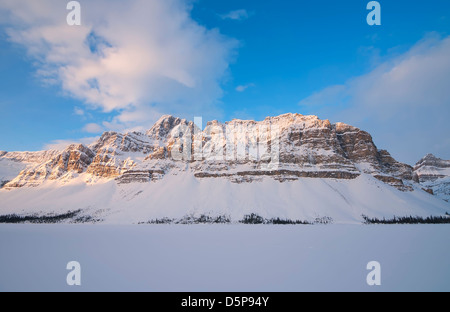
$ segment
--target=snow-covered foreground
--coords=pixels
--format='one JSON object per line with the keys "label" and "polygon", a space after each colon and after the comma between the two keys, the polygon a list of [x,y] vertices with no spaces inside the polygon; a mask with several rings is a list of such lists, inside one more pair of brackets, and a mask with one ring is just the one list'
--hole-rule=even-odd
{"label": "snow-covered foreground", "polygon": [[[193,226],[167,225],[119,226],[97,225],[0,225],[0,291],[128,291],[132,290],[149,291],[377,291],[450,291],[450,243],[450,225],[391,226],[336,225],[320,226],[288,226],[200,225]],[[78,261],[81,265],[82,287],[66,286],[67,273],[66,266],[69,261]],[[381,265],[382,286],[369,287],[365,281],[369,271],[365,268],[370,261],[378,261]]]}

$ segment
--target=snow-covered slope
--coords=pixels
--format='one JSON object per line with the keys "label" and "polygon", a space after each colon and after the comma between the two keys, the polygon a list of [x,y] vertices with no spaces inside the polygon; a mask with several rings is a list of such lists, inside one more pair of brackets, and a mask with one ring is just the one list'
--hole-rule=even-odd
{"label": "snow-covered slope", "polygon": [[287,114],[276,117],[269,117],[260,122],[236,120],[223,124],[216,121],[209,122],[203,131],[192,122],[171,116],[164,116],[146,133],[126,133],[107,132],[90,146],[72,145],[59,152],[40,152],[41,157],[30,163],[0,190],[0,215],[10,214],[33,215],[63,214],[75,210],[79,220],[96,220],[112,223],[136,223],[167,219],[187,222],[201,218],[237,221],[252,213],[268,219],[277,218],[312,222],[317,219],[331,218],[336,222],[361,222],[363,214],[372,217],[388,217],[410,215],[441,215],[450,210],[449,204],[424,191],[415,180],[413,167],[398,162],[386,151],[378,150],[369,133],[342,123],[332,124],[315,116],[305,116],[297,114]]}
{"label": "snow-covered slope", "polygon": [[91,217],[106,223],[121,224],[138,223],[167,218],[179,221],[189,217],[197,219],[204,215],[213,218],[226,217],[236,222],[253,213],[268,219],[277,218],[307,221],[312,222],[318,218],[330,217],[336,223],[361,223],[363,214],[372,217],[415,216],[444,215],[446,211],[450,211],[450,205],[414,186],[414,191],[404,192],[382,182],[367,174],[352,180],[302,178],[298,180],[281,183],[266,176],[259,182],[236,184],[227,179],[198,179],[188,172],[183,172],[176,175],[170,175],[158,182],[144,183],[118,184],[113,180],[104,179],[92,185],[86,184],[82,175],[61,186],[57,181],[49,181],[37,188],[24,188],[7,191],[0,190],[1,214],[39,215],[58,214],[81,210],[79,217]]}

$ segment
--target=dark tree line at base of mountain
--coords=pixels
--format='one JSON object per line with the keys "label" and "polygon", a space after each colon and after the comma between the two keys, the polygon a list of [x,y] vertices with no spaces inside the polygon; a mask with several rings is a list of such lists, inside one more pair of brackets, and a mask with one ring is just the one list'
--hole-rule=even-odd
{"label": "dark tree line at base of mountain", "polygon": [[7,183],[11,182],[9,181],[0,181],[0,189],[4,187]]}
{"label": "dark tree line at base of mountain", "polygon": [[[278,218],[266,219],[254,213],[253,214],[247,215],[241,220],[237,223],[253,225],[261,224],[276,225],[302,225],[325,224],[331,224],[333,221],[333,219],[328,217],[317,218],[312,222],[296,220],[284,219]],[[160,219],[152,220],[148,222],[142,222],[138,224],[231,224],[232,222],[230,216],[223,216],[213,217],[202,215],[200,217],[196,217],[192,215],[187,216],[179,220],[166,218]]]}
{"label": "dark tree line at base of mountain", "polygon": [[83,223],[101,221],[99,220],[95,220],[88,216],[81,216],[77,217],[81,212],[81,210],[71,212],[70,210],[68,213],[59,215],[54,215],[40,216],[36,215],[22,216],[14,214],[0,216],[0,223],[11,224],[29,223],[36,224],[53,224],[60,223],[64,221],[71,220],[72,223]]}
{"label": "dark tree line at base of mountain", "polygon": [[254,213],[250,215],[246,215],[243,220],[239,221],[239,223],[246,224],[266,224],[285,225],[307,225],[311,224],[310,222],[297,220],[282,219],[278,218],[266,219]]}
{"label": "dark tree line at base of mountain", "polygon": [[364,215],[362,216],[366,224],[450,224],[450,216],[447,212],[445,216],[431,216],[426,218],[417,216],[415,217],[410,216],[408,217],[396,217],[395,215],[393,219],[386,219],[370,218]]}
{"label": "dark tree line at base of mountain", "polygon": [[250,215],[246,215],[243,220],[239,221],[239,223],[246,224],[262,224],[285,225],[311,225],[324,224],[324,225],[333,223],[333,219],[329,217],[318,217],[311,222],[309,221],[294,220],[286,219],[274,218],[270,219],[266,219],[256,214],[252,214]]}
{"label": "dark tree line at base of mountain", "polygon": [[[70,221],[70,223],[94,223],[102,221],[97,220],[89,216],[79,216],[82,211],[78,210],[72,212],[70,210],[67,214],[40,216],[36,215],[22,216],[14,214],[0,216],[0,223],[13,224],[27,223],[36,224],[52,224],[61,223],[65,221]],[[450,224],[450,214],[446,212],[446,216],[414,217],[395,217],[392,219],[384,219],[373,218],[363,215],[364,224]],[[243,217],[245,218],[237,223],[252,225],[264,224],[271,225],[302,225],[329,224],[333,223],[333,219],[328,217],[316,218],[313,222],[278,218],[266,219],[254,213]],[[139,223],[140,224],[232,224],[231,218],[227,216],[212,217],[204,215],[197,217],[189,215],[179,220],[166,218],[153,220]]]}

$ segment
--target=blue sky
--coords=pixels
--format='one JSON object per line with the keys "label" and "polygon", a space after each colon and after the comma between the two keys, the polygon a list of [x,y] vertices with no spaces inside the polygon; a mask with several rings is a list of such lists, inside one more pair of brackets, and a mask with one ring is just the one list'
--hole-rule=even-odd
{"label": "blue sky", "polygon": [[[106,130],[147,130],[161,114],[172,114],[191,119],[195,116],[226,121],[234,118],[262,120],[266,117],[289,112],[317,115],[321,118],[345,122],[362,128],[373,134],[377,147],[387,149],[400,160],[411,164],[429,152],[450,160],[450,146],[448,118],[450,112],[449,67],[450,2],[442,0],[418,1],[381,1],[382,26],[369,26],[366,22],[368,1],[357,0],[335,1],[306,1],[200,0],[187,3],[181,0],[149,1],[133,0],[124,8],[120,0],[112,0],[105,10],[104,0],[81,1],[82,26],[65,26],[67,10],[58,0],[15,1],[5,0],[0,5],[0,92],[1,130],[0,150],[37,150],[47,147],[61,146],[71,141],[88,142]],[[88,44],[86,38],[98,38]]]}

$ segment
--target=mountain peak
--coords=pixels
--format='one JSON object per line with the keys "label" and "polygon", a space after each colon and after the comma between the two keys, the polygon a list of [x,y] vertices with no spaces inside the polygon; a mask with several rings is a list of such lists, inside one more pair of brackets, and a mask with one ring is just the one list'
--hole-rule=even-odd
{"label": "mountain peak", "polygon": [[426,155],[423,159],[424,160],[442,160],[434,155],[435,154],[430,153]]}
{"label": "mountain peak", "polygon": [[450,168],[450,160],[444,160],[435,156],[436,155],[429,153],[431,154],[428,154],[419,161],[415,166],[416,170],[422,167],[429,166],[435,167],[438,168]]}
{"label": "mountain peak", "polygon": [[428,189],[432,190],[434,195],[435,195],[446,201],[450,201],[450,160],[444,160],[435,156],[434,154],[428,154],[417,163],[414,168],[415,175],[421,184]]}
{"label": "mountain peak", "polygon": [[172,130],[177,126],[181,124],[183,124],[187,125],[189,123],[184,119],[179,118],[171,115],[164,115],[153,125],[151,129],[146,132],[147,136],[148,136],[155,139],[162,139],[166,137],[167,137],[171,130]]}
{"label": "mountain peak", "polygon": [[179,118],[172,115],[166,114],[167,115],[162,115],[155,124],[159,124],[165,122],[166,120],[177,119]]}
{"label": "mountain peak", "polygon": [[88,147],[83,144],[79,143],[75,143],[70,145],[66,148],[67,151],[71,151],[87,149],[87,148]]}

